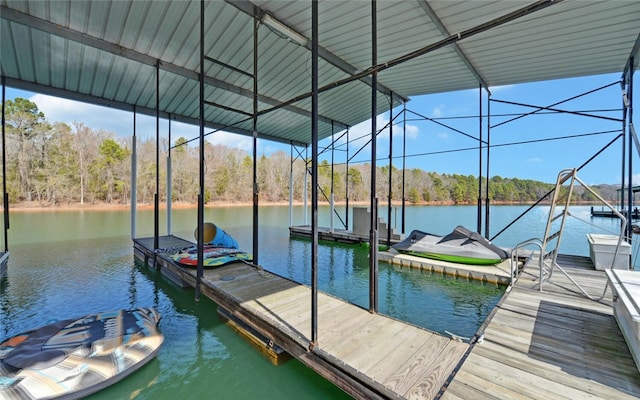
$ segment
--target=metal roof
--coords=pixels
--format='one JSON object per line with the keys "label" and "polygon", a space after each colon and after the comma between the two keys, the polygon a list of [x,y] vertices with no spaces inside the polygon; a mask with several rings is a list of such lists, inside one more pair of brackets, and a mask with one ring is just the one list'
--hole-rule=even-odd
{"label": "metal roof", "polygon": [[[377,66],[372,65],[371,3],[367,1],[321,1],[319,5],[319,87],[343,83],[319,94],[320,140],[347,126],[352,126],[371,117],[371,77],[365,73],[374,66],[378,71],[378,114],[389,109],[391,92],[397,105],[412,96],[464,89],[624,71],[630,56],[635,55],[635,65],[639,64],[638,44],[640,40],[640,0],[604,1],[574,0],[557,1],[377,1]],[[129,110],[156,116],[156,71],[159,67],[159,109],[162,117],[198,125],[199,107],[200,35],[200,1],[143,1],[139,0],[51,1],[0,0],[1,73],[9,86]],[[253,18],[268,14],[307,39],[311,38],[311,2],[295,1],[205,1],[205,77],[206,117],[208,127],[245,134],[252,133],[253,87]],[[262,22],[259,26],[258,59],[258,129],[262,138],[305,144],[310,143],[311,40],[301,45]],[[277,106],[277,111],[263,112]]]}

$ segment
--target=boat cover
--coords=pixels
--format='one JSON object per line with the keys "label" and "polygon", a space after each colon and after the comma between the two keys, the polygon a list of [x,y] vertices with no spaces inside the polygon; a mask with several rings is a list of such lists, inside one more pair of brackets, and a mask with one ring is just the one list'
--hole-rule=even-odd
{"label": "boat cover", "polygon": [[[205,244],[203,250],[203,268],[210,268],[222,266],[234,262],[251,262],[253,258],[252,255],[240,250],[234,248],[222,247],[215,245]],[[177,253],[171,256],[173,260],[187,267],[196,267],[198,262],[197,248],[195,245],[184,249]]]}
{"label": "boat cover", "polygon": [[419,230],[413,230],[407,238],[391,247],[399,253],[404,253],[429,258],[469,264],[495,264],[509,257],[510,253],[506,250],[494,245],[481,235],[462,226],[457,226],[452,232],[444,236],[427,233]]}
{"label": "boat cover", "polygon": [[138,369],[155,356],[163,340],[163,335],[156,329],[160,316],[154,308],[139,308],[131,310],[121,310],[106,312],[55,322],[28,332],[19,334],[0,342],[0,400],[11,399],[75,399],[84,397],[116,382]]}

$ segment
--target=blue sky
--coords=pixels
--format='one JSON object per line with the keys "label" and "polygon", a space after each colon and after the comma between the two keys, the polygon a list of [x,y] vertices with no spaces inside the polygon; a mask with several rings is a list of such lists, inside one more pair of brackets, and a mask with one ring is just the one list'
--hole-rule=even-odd
{"label": "blue sky", "polygon": [[[491,141],[490,176],[498,175],[507,178],[530,179],[552,183],[560,170],[580,166],[616,137],[623,127],[620,122],[556,113],[540,112],[491,129]],[[479,173],[478,137],[479,125],[479,94],[477,89],[415,97],[407,105],[406,142],[406,166],[440,173],[474,175]],[[91,128],[108,130],[120,137],[130,137],[132,130],[132,113],[125,112],[18,90],[8,87],[6,91],[7,99],[22,97],[35,102],[50,122],[82,122]],[[492,99],[546,107],[564,100],[619,81],[620,73],[596,76],[504,86],[491,88]],[[554,107],[568,111],[609,110],[589,113],[621,119],[621,91],[618,83],[607,88]],[[621,183],[621,140],[618,140],[581,171],[578,176],[588,184]],[[251,153],[252,138],[228,133],[219,133],[208,136],[209,141],[239,148]],[[513,117],[499,115],[534,111],[534,108],[491,102],[491,126]],[[369,140],[370,121],[350,128],[350,139],[363,137],[349,145],[351,157]],[[393,128],[393,145],[394,167],[402,168],[403,133],[401,123]],[[390,141],[389,132],[385,129],[377,138],[378,166],[388,165]],[[151,117],[137,116],[137,136],[144,138],[155,138],[155,119]],[[197,127],[174,123],[172,127],[172,137],[194,138],[198,133]],[[258,154],[269,154],[279,149],[289,153],[289,146],[268,141],[259,140]],[[367,145],[350,163],[370,161],[370,149]],[[388,122],[389,113],[378,116],[378,130]],[[337,150],[334,162],[346,162],[345,153]],[[487,117],[482,120],[483,140],[487,138]],[[483,94],[482,113],[487,114],[486,94]],[[161,134],[166,134],[167,122],[161,121]],[[438,120],[439,124],[422,119],[419,115]],[[486,157],[483,152],[483,175],[486,175]],[[640,183],[640,174],[634,174],[634,184]],[[574,136],[559,140],[544,140],[549,138]],[[635,170],[640,169],[636,156],[634,160]],[[329,140],[320,143],[320,148],[329,145]],[[539,141],[534,143],[512,144],[525,141]]]}

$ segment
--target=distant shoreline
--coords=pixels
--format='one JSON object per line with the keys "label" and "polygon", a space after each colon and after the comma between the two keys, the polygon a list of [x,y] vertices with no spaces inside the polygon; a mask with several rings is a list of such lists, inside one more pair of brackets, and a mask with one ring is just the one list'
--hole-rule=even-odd
{"label": "distant shoreline", "polygon": [[[36,202],[23,202],[15,204],[9,204],[10,212],[70,211],[84,210],[101,211],[130,210],[130,204],[104,203],[78,203],[49,205]],[[210,202],[205,204],[205,208],[240,207],[252,206],[253,202]],[[456,204],[453,202],[431,202],[409,203],[407,201],[406,206],[431,206],[448,205],[452,206],[459,205],[464,206],[477,205],[477,203],[463,204]],[[193,203],[172,203],[172,209],[193,209],[197,208],[197,204]],[[261,201],[258,206],[288,206],[290,202],[275,202]],[[154,204],[144,203],[137,203],[137,210],[152,210]],[[506,202],[493,202],[492,205],[530,205],[534,203]],[[369,206],[369,201],[350,201],[349,206]],[[391,206],[398,207],[403,206],[400,201],[393,201]],[[293,205],[300,206],[305,204],[302,201],[294,201]],[[167,209],[166,203],[160,203],[160,209]],[[344,206],[346,202],[336,202],[335,205]],[[379,202],[379,206],[386,206],[387,202]],[[319,202],[319,205],[327,205],[330,203],[324,202]]]}

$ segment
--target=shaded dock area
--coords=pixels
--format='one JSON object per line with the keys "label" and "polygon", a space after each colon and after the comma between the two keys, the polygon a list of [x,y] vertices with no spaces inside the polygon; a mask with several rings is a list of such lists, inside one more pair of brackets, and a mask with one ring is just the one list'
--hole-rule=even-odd
{"label": "shaded dock area", "polygon": [[[200,291],[215,302],[232,316],[248,326],[354,397],[375,399],[390,398],[433,398],[439,395],[445,382],[449,379],[469,348],[467,344],[379,314],[375,314],[340,299],[319,292],[318,299],[318,341],[313,345],[311,341],[311,293],[310,288],[245,263],[235,263],[213,269],[206,269]],[[168,256],[169,252],[153,252],[153,238],[134,239],[134,255],[149,265],[153,265],[181,280],[191,287],[195,287],[195,269],[181,267]],[[192,244],[172,236],[160,237],[160,248],[173,249]]]}
{"label": "shaded dock area", "polygon": [[[554,272],[550,281],[543,284],[543,293],[538,290],[539,270],[535,258],[524,269],[512,290],[496,308],[484,332],[483,341],[474,345],[469,355],[444,393],[442,399],[636,399],[640,397],[640,375],[613,314],[612,306],[612,293],[609,288],[605,297],[599,302],[587,299],[560,271]],[[561,256],[558,263],[593,297],[601,297],[607,281],[604,271],[596,271],[588,257]]]}

